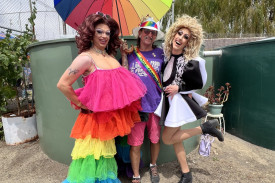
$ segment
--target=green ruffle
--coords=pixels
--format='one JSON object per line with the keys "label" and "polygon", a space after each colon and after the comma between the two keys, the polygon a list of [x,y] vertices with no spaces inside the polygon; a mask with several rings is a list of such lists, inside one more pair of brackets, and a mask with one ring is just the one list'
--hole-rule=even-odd
{"label": "green ruffle", "polygon": [[116,179],[117,177],[117,164],[114,158],[108,158],[100,157],[100,159],[99,160],[95,160],[93,155],[90,155],[85,158],[81,158],[76,160],[73,160],[69,168],[67,180],[70,182],[84,182],[88,179],[89,180],[99,180],[99,181],[108,179]]}

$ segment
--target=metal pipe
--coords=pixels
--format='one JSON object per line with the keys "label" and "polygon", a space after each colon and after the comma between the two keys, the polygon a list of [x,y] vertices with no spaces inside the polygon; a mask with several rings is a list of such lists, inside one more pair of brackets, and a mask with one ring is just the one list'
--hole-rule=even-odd
{"label": "metal pipe", "polygon": [[1,28],[14,31],[17,32],[24,33],[24,31],[21,31],[10,28],[2,26],[0,26],[0,28]]}
{"label": "metal pipe", "polygon": [[221,56],[222,54],[222,50],[219,50],[215,51],[203,51],[203,55],[204,57],[213,56]]}
{"label": "metal pipe", "polygon": [[63,21],[63,35],[67,35],[66,23]]}

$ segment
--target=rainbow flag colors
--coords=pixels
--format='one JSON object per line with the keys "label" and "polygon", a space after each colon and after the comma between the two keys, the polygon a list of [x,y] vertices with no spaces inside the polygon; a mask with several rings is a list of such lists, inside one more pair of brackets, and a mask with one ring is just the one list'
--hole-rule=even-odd
{"label": "rainbow flag colors", "polygon": [[72,160],[66,180],[62,183],[121,183],[117,177],[117,163],[113,156],[117,153],[114,138],[117,136],[123,136],[129,134],[135,122],[141,121],[137,110],[141,110],[140,98],[144,96],[146,92],[146,88],[140,79],[130,72],[122,67],[110,70],[96,70],[96,71],[84,78],[85,86],[75,91],[78,98],[89,110],[80,112],[71,132],[71,137],[75,139],[75,144],[71,154]]}

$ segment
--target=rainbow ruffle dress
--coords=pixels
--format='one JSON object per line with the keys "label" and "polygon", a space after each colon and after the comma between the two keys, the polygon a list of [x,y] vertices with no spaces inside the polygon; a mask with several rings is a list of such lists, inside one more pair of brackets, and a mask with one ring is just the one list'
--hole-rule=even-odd
{"label": "rainbow ruffle dress", "polygon": [[79,100],[91,111],[87,113],[80,112],[71,132],[71,137],[76,139],[74,147],[72,151],[72,162],[69,168],[67,179],[62,182],[64,183],[118,183],[120,182],[117,176],[117,164],[114,158],[116,151],[115,142],[114,138],[117,136],[123,136],[129,134],[135,122],[141,121],[137,110],[141,110],[140,98],[146,94],[146,87],[138,77],[122,67],[120,67],[115,69],[105,70],[96,69],[94,72],[84,78],[85,86],[82,88],[75,90]]}

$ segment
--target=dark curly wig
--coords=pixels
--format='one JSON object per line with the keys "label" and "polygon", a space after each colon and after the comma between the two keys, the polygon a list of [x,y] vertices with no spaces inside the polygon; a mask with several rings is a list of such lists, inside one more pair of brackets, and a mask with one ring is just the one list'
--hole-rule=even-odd
{"label": "dark curly wig", "polygon": [[91,42],[95,33],[95,27],[100,24],[104,24],[108,26],[110,29],[111,34],[110,37],[108,44],[108,50],[106,47],[106,52],[111,55],[115,55],[116,53],[116,49],[120,47],[119,46],[121,42],[118,36],[119,34],[119,27],[117,23],[114,19],[99,15],[95,14],[90,14],[92,15],[87,16],[81,25],[79,25],[78,30],[78,35],[74,38],[76,38],[76,42],[79,54],[87,50],[89,50],[92,45]]}

